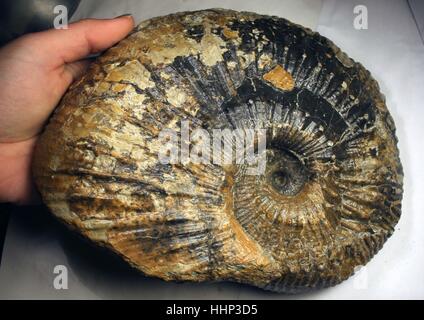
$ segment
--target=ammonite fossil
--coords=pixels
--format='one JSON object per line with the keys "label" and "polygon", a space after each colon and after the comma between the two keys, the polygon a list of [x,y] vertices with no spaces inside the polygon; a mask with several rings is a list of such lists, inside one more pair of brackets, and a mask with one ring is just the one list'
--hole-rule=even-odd
{"label": "ammonite fossil", "polygon": [[[85,76],[71,87],[52,116],[37,146],[34,163],[35,180],[45,203],[55,215],[93,241],[109,248],[147,275],[169,280],[190,281],[236,281],[279,292],[295,292],[334,285],[349,277],[356,267],[367,263],[392,233],[401,213],[402,171],[396,143],[395,127],[377,83],[366,69],[338,49],[332,42],[316,33],[281,18],[226,10],[207,10],[174,14],[144,21],[129,36],[96,60]],[[166,128],[180,133],[183,120],[189,122],[191,132],[198,129],[211,134],[214,130],[263,128],[265,135],[265,170],[257,174],[247,174],[246,163],[180,162],[164,163],[158,160],[158,152],[165,144],[158,137]]]}

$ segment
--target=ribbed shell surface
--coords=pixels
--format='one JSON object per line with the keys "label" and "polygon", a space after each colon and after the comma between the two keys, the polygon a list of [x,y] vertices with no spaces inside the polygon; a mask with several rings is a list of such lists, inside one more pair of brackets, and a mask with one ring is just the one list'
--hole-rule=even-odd
{"label": "ribbed shell surface", "polygon": [[[71,87],[52,116],[37,146],[34,164],[34,176],[43,199],[54,215],[91,240],[112,250],[147,275],[169,280],[198,281],[236,281],[279,292],[295,292],[334,285],[349,277],[357,266],[366,264],[392,233],[401,213],[402,171],[396,144],[395,127],[377,83],[366,69],[348,57],[329,40],[307,29],[281,18],[242,12],[215,9],[174,14],[148,20],[140,24],[128,37],[106,52],[93,63],[85,76]],[[247,175],[244,164],[220,165],[212,163],[161,164],[157,157],[162,144],[158,136],[164,129],[181,130],[182,120],[189,121],[191,129],[201,128],[209,132],[218,129],[264,128],[266,132],[266,171],[259,175]]]}

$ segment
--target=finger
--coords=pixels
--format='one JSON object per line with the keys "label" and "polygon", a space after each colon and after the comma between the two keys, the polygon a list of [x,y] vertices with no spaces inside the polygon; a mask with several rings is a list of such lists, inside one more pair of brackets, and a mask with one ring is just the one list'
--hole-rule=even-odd
{"label": "finger", "polygon": [[132,16],[124,16],[114,19],[88,19],[79,21],[69,25],[68,29],[53,29],[32,34],[27,37],[27,42],[31,42],[31,45],[26,44],[28,48],[39,61],[53,68],[82,59],[90,54],[98,52],[110,47],[122,39],[131,31],[134,26],[134,21]]}

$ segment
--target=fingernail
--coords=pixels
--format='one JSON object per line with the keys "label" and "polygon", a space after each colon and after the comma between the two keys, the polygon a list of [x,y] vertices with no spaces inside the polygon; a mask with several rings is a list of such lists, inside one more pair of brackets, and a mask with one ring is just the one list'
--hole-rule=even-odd
{"label": "fingernail", "polygon": [[133,15],[129,13],[126,14],[123,14],[116,17],[114,19],[125,17],[130,17]]}

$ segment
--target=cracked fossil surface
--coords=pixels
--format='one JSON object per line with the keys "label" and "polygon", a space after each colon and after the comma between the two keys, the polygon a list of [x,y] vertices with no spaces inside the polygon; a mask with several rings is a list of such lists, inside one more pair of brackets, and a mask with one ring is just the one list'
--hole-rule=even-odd
{"label": "cracked fossil surface", "polygon": [[[235,281],[274,291],[291,293],[335,285],[350,276],[357,266],[366,264],[381,248],[393,231],[401,213],[402,169],[396,144],[395,127],[377,83],[362,65],[352,60],[329,40],[310,30],[281,18],[236,11],[214,9],[179,13],[143,21],[130,35],[97,59],[82,79],[73,84],[52,116],[37,146],[33,166],[35,180],[44,202],[55,216],[97,244],[107,247],[147,275],[169,280],[190,281]],[[181,130],[181,120],[188,120],[192,130],[264,128],[266,132],[266,170],[260,175],[246,175],[245,164],[162,164],[158,159],[158,152],[163,145],[158,136],[163,129]]]}

